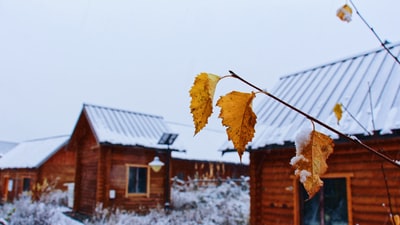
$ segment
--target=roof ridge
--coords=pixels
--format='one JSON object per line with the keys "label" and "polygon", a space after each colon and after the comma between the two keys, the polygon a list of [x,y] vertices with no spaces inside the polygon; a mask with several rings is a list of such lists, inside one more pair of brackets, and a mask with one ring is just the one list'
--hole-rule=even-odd
{"label": "roof ridge", "polygon": [[53,139],[64,137],[68,137],[71,135],[54,135],[56,136],[51,136],[47,137],[37,138],[28,140],[22,141],[16,144],[18,144],[28,142],[41,141]]}
{"label": "roof ridge", "polygon": [[[353,60],[358,58],[367,56],[371,54],[378,53],[382,51],[385,51],[385,48],[382,46],[378,47],[373,50],[371,50],[356,54],[352,56],[337,60],[331,61],[327,63],[321,64],[321,65],[309,68],[310,69],[301,70],[298,72],[291,74],[282,76],[278,79],[282,80],[285,79],[289,77],[301,75],[311,71],[315,70],[329,66],[335,65],[336,64],[345,62],[349,60]],[[385,46],[389,49],[389,50],[400,46],[400,42],[398,42],[391,44]]]}
{"label": "roof ridge", "polygon": [[91,104],[85,103],[83,103],[83,106],[84,108],[87,107],[99,108],[109,110],[122,112],[132,114],[147,116],[163,119],[164,119],[163,116],[152,114],[140,112],[134,111],[129,110],[125,109],[118,108],[105,106]]}
{"label": "roof ridge", "polygon": [[14,144],[18,144],[19,142],[12,141],[8,141],[0,140],[0,143],[5,143]]}

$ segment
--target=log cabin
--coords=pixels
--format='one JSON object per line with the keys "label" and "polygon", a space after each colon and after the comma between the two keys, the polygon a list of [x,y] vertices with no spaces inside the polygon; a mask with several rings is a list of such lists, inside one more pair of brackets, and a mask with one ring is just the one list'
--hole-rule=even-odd
{"label": "log cabin", "polygon": [[[76,151],[76,170],[73,211],[78,214],[93,215],[98,205],[104,208],[118,208],[131,211],[146,212],[152,208],[168,206],[170,199],[170,178],[183,174],[184,177],[193,177],[197,174],[205,174],[210,175],[210,171],[216,171],[215,173],[224,177],[248,175],[247,166],[242,169],[233,169],[237,164],[206,161],[186,159],[171,158],[171,152],[178,152],[186,150],[181,142],[161,143],[163,134],[175,134],[161,116],[154,115],[88,104],[84,104],[68,145],[68,148]],[[156,172],[150,168],[149,163],[153,161],[157,156],[164,165]]]}
{"label": "log cabin", "polygon": [[[302,129],[312,129],[313,125],[310,120],[268,96],[259,96],[255,106],[257,118],[256,132],[254,138],[247,146],[250,156],[250,225],[271,224],[300,225],[319,224],[391,224],[389,213],[400,214],[400,169],[396,166],[348,139],[314,123],[315,130],[328,135],[334,140],[334,153],[327,159],[328,169],[322,177],[324,185],[316,195],[310,199],[299,181],[294,174],[295,170],[289,163],[296,153],[295,139]],[[360,141],[394,160],[400,160],[400,66],[383,47],[375,50],[364,53],[282,77],[270,93],[295,107],[341,132],[346,136]],[[333,111],[336,103],[342,104],[343,112],[339,123]],[[400,44],[394,44],[386,47],[399,58]],[[221,149],[228,151],[233,151],[232,143],[226,142]]]}
{"label": "log cabin", "polygon": [[0,158],[0,188],[1,198],[2,202],[11,201],[18,197],[23,191],[31,191],[36,184],[43,184],[45,180],[55,189],[66,190],[65,184],[74,182],[75,168],[75,152],[66,149],[66,145],[70,136],[58,136],[52,137],[25,141],[17,144]]}
{"label": "log cabin", "polygon": [[165,192],[166,176],[169,171],[164,165],[158,173],[151,170],[148,164],[157,156],[163,163],[170,159],[171,152],[167,148],[177,149],[173,143],[169,146],[157,144],[164,133],[172,133],[161,117],[153,115],[88,104],[84,104],[76,125],[72,133],[68,148],[77,150],[76,165],[76,173],[73,211],[85,215],[93,215],[97,206],[105,208],[119,208],[127,210],[142,211],[164,205],[168,199],[169,192]]}

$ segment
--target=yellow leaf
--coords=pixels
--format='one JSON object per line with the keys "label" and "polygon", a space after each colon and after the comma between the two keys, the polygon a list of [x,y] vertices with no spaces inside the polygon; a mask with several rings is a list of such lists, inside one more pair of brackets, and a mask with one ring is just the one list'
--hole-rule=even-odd
{"label": "yellow leaf", "polygon": [[398,214],[397,214],[393,216],[392,221],[393,225],[400,225],[400,218]]}
{"label": "yellow leaf", "polygon": [[252,101],[255,97],[255,93],[245,93],[233,91],[222,97],[217,101],[217,104],[221,109],[219,117],[222,119],[222,124],[227,127],[226,131],[228,136],[228,139],[232,141],[235,148],[236,148],[241,159],[243,153],[248,142],[250,142],[254,136],[255,131],[254,127],[256,123],[256,115],[252,109]]}
{"label": "yellow leaf", "polygon": [[334,112],[337,119],[337,124],[339,124],[340,119],[341,121],[343,111],[342,109],[342,105],[339,103],[335,104],[335,105],[333,109],[333,113]]}
{"label": "yellow leaf", "polygon": [[213,104],[212,103],[217,83],[222,78],[216,75],[208,73],[201,73],[196,76],[194,83],[192,87],[189,92],[191,97],[191,102],[190,107],[195,127],[195,135],[203,128],[204,128],[208,121],[208,118],[211,117]]}
{"label": "yellow leaf", "polygon": [[323,185],[323,181],[319,177],[326,172],[328,165],[327,167],[326,161],[329,156],[333,151],[334,144],[331,138],[314,130],[309,134],[308,139],[300,141],[296,138],[296,156],[291,159],[291,164],[296,168],[295,175],[300,178],[300,181],[303,185],[308,194],[310,199],[318,192]]}
{"label": "yellow leaf", "polygon": [[352,14],[352,10],[350,6],[346,4],[342,6],[342,7],[338,9],[336,14],[339,19],[346,22],[350,22],[351,20]]}

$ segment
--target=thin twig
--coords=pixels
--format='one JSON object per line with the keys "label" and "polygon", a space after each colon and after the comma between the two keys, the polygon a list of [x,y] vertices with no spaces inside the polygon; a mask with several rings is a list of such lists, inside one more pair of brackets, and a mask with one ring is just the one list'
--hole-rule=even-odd
{"label": "thin twig", "polygon": [[387,178],[384,168],[383,163],[381,164],[381,168],[384,178],[385,184],[388,200],[389,207],[390,213],[390,217],[392,224],[396,224],[394,223],[393,214],[393,210],[391,200],[391,198],[388,185]]}
{"label": "thin twig", "polygon": [[354,9],[355,9],[356,13],[361,19],[364,23],[371,31],[378,40],[383,48],[387,51],[390,56],[394,58],[397,63],[400,64],[400,62],[398,58],[394,55],[386,45],[375,31],[373,27],[372,28],[360,13],[355,5],[352,0],[349,0]]}
{"label": "thin twig", "polygon": [[390,163],[395,166],[399,168],[400,168],[400,164],[396,163],[394,160],[382,153],[374,149],[363,143],[359,140],[356,138],[351,137],[337,130],[317,119],[295,107],[275,96],[266,91],[265,91],[249,82],[242,78],[238,75],[232,71],[228,71],[234,78],[238,79],[253,88],[263,93],[296,112],[302,115],[312,121],[319,124],[320,125],[331,131],[348,140],[359,145],[365,149]]}
{"label": "thin twig", "polygon": [[342,106],[351,118],[355,121],[356,121],[357,124],[365,131],[371,136],[374,134],[369,131],[356,119],[343,104],[341,104]]}

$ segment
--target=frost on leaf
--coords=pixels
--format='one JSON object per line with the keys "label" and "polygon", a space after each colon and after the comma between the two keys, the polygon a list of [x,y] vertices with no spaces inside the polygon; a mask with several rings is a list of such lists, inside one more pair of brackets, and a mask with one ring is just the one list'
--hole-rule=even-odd
{"label": "frost on leaf", "polygon": [[336,14],[339,19],[346,22],[350,22],[352,18],[351,19],[352,15],[352,10],[350,6],[346,4],[344,5],[340,8],[338,9]]}
{"label": "frost on leaf", "polygon": [[256,115],[252,109],[252,102],[255,97],[255,93],[245,93],[233,91],[222,97],[217,101],[217,104],[221,109],[219,117],[222,119],[222,124],[227,127],[226,131],[228,136],[228,140],[232,140],[234,146],[238,152],[241,159],[243,153],[248,142],[250,142],[254,136],[255,130],[254,128],[256,123]]}
{"label": "frost on leaf", "polygon": [[323,185],[323,181],[319,177],[326,172],[328,165],[327,167],[326,161],[330,154],[333,153],[333,149],[334,145],[332,139],[325,135],[314,130],[310,131],[312,132],[304,131],[299,133],[296,139],[296,156],[291,159],[291,165],[296,168],[295,174],[300,180],[308,194],[310,200],[317,192],[318,192]]}
{"label": "frost on leaf", "polygon": [[338,125],[342,117],[343,112],[342,107],[343,106],[339,103],[337,103],[336,105],[335,103],[335,107],[334,105],[333,111],[337,119],[337,123]]}
{"label": "frost on leaf", "polygon": [[191,97],[191,102],[190,107],[195,127],[195,131],[194,134],[196,134],[203,128],[204,128],[208,121],[208,118],[211,116],[213,104],[212,103],[217,83],[222,78],[216,75],[208,73],[201,73],[196,76],[194,83],[192,87],[189,92]]}

